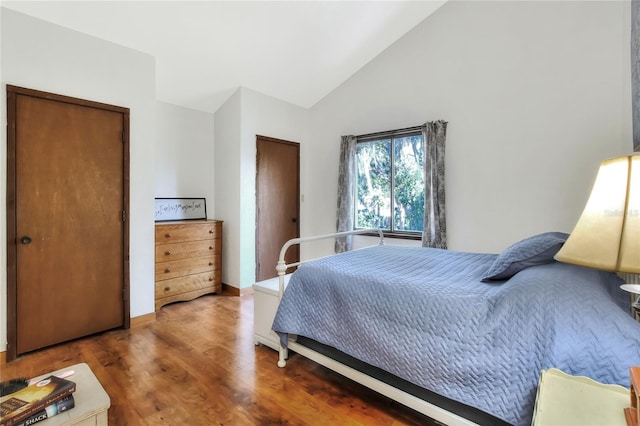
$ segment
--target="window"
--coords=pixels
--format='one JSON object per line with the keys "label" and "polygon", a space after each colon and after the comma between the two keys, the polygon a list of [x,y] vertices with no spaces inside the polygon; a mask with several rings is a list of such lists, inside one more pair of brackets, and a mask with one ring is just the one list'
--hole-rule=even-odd
{"label": "window", "polygon": [[355,227],[382,229],[389,233],[417,236],[423,231],[424,202],[423,150],[424,144],[421,130],[416,128],[406,130],[373,134],[357,137],[356,162]]}

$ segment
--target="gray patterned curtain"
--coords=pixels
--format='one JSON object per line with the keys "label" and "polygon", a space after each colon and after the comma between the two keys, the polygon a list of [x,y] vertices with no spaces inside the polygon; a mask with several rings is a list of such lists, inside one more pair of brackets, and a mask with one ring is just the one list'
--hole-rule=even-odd
{"label": "gray patterned curtain", "polygon": [[634,151],[640,152],[640,0],[631,0],[631,63],[632,85],[633,132],[633,145]]}
{"label": "gray patterned curtain", "polygon": [[447,121],[439,121],[429,122],[422,126],[422,134],[424,143],[424,169],[425,191],[424,225],[422,239],[422,246],[427,247],[447,249],[446,232],[445,203],[445,184],[444,180],[445,174],[445,146]]}
{"label": "gray patterned curtain", "polygon": [[[337,210],[337,219],[336,228],[338,232],[350,231],[354,229],[354,199],[356,150],[356,137],[351,135],[341,137],[338,187]],[[352,236],[346,237],[336,238],[335,245],[335,252],[339,253],[351,250],[352,246]]]}

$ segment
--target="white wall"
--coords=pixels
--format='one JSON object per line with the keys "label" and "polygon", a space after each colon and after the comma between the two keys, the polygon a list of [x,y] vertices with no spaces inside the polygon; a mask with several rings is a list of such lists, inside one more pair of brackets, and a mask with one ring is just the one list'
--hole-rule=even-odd
{"label": "white wall", "polygon": [[214,114],[214,126],[215,132],[214,143],[215,159],[214,163],[215,199],[216,208],[215,212],[216,218],[223,221],[222,256],[222,282],[239,288],[240,278],[240,222],[238,218],[240,214],[240,179],[241,175],[240,158],[240,133],[241,107],[240,90],[237,90]]}
{"label": "white wall", "polygon": [[[629,2],[448,2],[311,109],[310,141],[303,164],[307,198],[303,235],[332,232],[335,228],[335,209],[339,136],[402,128],[438,119],[448,120],[446,163],[447,219],[449,249],[495,253],[521,238],[543,231],[571,231],[584,206],[601,160],[631,152],[631,114],[629,56]],[[315,254],[330,253],[333,244],[328,243]]]}
{"label": "white wall", "polygon": [[[301,158],[305,155],[308,125],[308,110],[245,88],[241,88],[215,113],[216,179],[216,215],[225,221],[225,233],[223,239],[223,283],[242,289],[250,287],[255,281],[255,218],[256,135],[261,135],[301,143]],[[301,203],[301,218],[304,207]],[[301,176],[301,188],[304,183]]]}
{"label": "white wall", "polygon": [[156,106],[155,183],[155,197],[171,198],[176,197],[191,197],[206,198],[207,216],[211,219],[215,219],[214,176],[214,114],[185,108],[162,102],[157,102]]}

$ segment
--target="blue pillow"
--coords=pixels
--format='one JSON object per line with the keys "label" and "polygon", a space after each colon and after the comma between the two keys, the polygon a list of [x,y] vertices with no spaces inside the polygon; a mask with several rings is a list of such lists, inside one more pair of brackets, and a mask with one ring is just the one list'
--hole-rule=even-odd
{"label": "blue pillow", "polygon": [[568,237],[568,234],[559,232],[547,232],[529,237],[514,244],[505,249],[496,259],[481,281],[485,282],[495,280],[507,280],[521,270],[533,266],[554,262],[554,256],[560,249]]}

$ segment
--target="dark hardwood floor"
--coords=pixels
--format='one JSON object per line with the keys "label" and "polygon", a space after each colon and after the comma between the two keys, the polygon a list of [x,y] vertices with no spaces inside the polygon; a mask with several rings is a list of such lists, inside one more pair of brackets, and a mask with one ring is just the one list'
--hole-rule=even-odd
{"label": "dark hardwood floor", "polygon": [[276,366],[277,353],[266,347],[253,345],[253,295],[239,297],[209,295],[192,301],[167,305],[157,312],[156,320],[124,330],[111,331],[30,353],[1,366],[1,380],[17,377],[32,377],[82,362],[89,365],[111,398],[109,425],[409,425],[434,425],[433,421],[294,353],[283,370]]}

